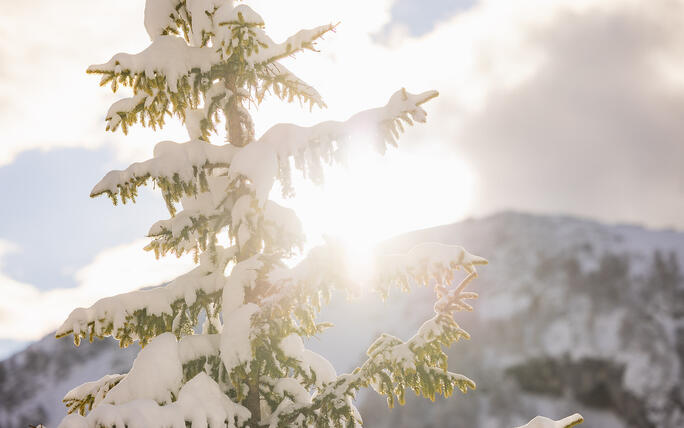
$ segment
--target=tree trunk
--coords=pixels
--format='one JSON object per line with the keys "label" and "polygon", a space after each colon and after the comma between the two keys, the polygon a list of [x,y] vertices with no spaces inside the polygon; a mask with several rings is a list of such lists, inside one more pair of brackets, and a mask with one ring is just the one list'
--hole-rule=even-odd
{"label": "tree trunk", "polygon": [[251,413],[251,418],[250,427],[255,428],[260,427],[261,415],[259,385],[259,371],[257,367],[250,375],[249,384],[249,391],[245,401],[245,405]]}
{"label": "tree trunk", "polygon": [[232,95],[231,99],[228,104],[228,110],[226,113],[228,137],[229,142],[234,146],[241,147],[249,143],[244,137],[243,127],[241,121],[240,114],[238,108],[241,102],[240,98],[237,94],[237,88],[235,82],[229,81],[227,79],[226,88],[231,91]]}
{"label": "tree trunk", "polygon": [[[244,146],[250,142],[245,136],[244,130],[240,113],[238,108],[242,102],[237,93],[236,82],[226,79],[226,87],[231,91],[233,95],[227,106],[226,119],[227,123],[228,139],[231,144],[238,147]],[[260,393],[259,388],[259,365],[253,361],[251,365],[252,372],[249,375],[248,385],[249,389],[247,396],[243,404],[251,413],[251,417],[249,425],[252,428],[256,428],[260,427],[261,417]],[[246,245],[246,248],[242,248],[238,257],[238,261],[244,260],[252,256],[260,250],[253,245]],[[249,303],[258,303],[256,296],[252,296],[247,299]]]}

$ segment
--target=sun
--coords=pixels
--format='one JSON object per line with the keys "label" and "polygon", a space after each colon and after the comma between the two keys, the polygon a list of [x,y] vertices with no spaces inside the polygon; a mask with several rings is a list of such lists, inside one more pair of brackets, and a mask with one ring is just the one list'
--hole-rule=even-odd
{"label": "sun", "polygon": [[347,167],[336,165],[325,167],[325,184],[317,186],[300,177],[295,178],[293,184],[297,194],[293,199],[277,199],[276,191],[272,195],[281,203],[295,210],[302,222],[307,239],[307,248],[319,244],[329,235],[350,249],[352,254],[367,254],[381,241],[404,232],[458,221],[468,214],[474,190],[475,177],[464,161],[453,150],[443,145],[431,144],[421,148],[406,150],[392,150],[383,157],[367,148],[352,149]]}

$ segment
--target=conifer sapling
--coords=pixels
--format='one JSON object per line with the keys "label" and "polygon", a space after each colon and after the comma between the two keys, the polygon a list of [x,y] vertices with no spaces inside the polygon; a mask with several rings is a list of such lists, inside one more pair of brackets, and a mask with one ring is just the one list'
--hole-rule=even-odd
{"label": "conifer sapling", "polygon": [[[306,348],[302,339],[318,334],[330,325],[317,321],[318,312],[336,290],[354,290],[341,248],[332,242],[312,249],[294,268],[284,264],[304,243],[301,225],[294,212],[268,199],[276,180],[287,197],[294,194],[291,175],[295,169],[316,182],[322,182],[323,164],[341,161],[351,137],[362,129],[381,153],[396,143],[405,126],[426,121],[426,111],[420,106],[438,95],[434,90],[414,95],[401,88],[384,106],[356,114],[345,122],[327,121],[307,128],[285,123],[275,125],[257,139],[249,108],[270,95],[289,103],[296,100],[311,106],[326,106],[318,92],[283,66],[278,60],[313,47],[315,41],[336,28],[333,24],[300,31],[279,44],[266,35],[262,18],[248,6],[228,0],[146,0],[144,23],[152,43],[139,54],[118,53],[105,63],[89,67],[87,72],[102,75],[101,85],[130,87],[133,94],[114,103],[106,114],[107,130],[126,132],[134,123],[158,129],[168,117],[178,117],[186,126],[190,141],[157,143],[152,158],[109,173],[93,189],[91,196],[106,195],[115,203],[134,201],[139,187],[150,183],[161,191],[171,217],[153,224],[149,232],[151,242],[146,248],[159,256],[193,253],[198,266],[164,286],[100,299],[92,307],[75,309],[57,332],[58,337],[72,335],[75,341],[113,336],[123,348],[137,342],[143,346],[129,373],[109,375],[71,390],[64,399],[70,414],[61,422],[60,428],[111,427],[145,428],[357,426],[363,422],[352,401],[359,389],[369,387],[386,396],[389,404],[403,403],[406,389],[431,399],[476,387],[467,377],[449,372],[444,348],[469,335],[454,322],[453,311],[473,309],[465,300],[477,297],[465,288],[476,275],[475,266],[487,261],[456,246],[423,243],[406,253],[377,257],[370,282],[384,295],[394,286],[406,291],[414,284],[435,287],[434,315],[407,341],[384,334],[369,347],[367,360],[351,373],[338,375],[326,358]],[[219,126],[225,126],[227,144],[213,144]],[[465,271],[464,279],[455,284],[457,270]]]}

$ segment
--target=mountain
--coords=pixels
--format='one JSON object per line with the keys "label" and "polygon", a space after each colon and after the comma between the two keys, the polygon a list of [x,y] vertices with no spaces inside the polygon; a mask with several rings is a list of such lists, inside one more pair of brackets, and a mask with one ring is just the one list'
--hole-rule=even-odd
{"label": "mountain", "polygon": [[27,348],[0,363],[0,428],[26,428],[30,425],[46,424],[50,428],[56,427],[67,412],[61,401],[68,391],[84,382],[96,380],[106,374],[125,373],[129,370],[133,360],[140,348],[136,345],[121,350],[112,338],[91,343],[83,342],[78,349],[69,339],[56,340],[54,334],[50,334]]}
{"label": "mountain", "polygon": [[450,355],[450,366],[478,382],[477,391],[433,404],[422,400],[411,400],[405,407],[388,412],[372,394],[360,409],[370,427],[501,427],[521,425],[535,415],[541,414],[556,418],[579,411],[591,427],[652,427],[671,428],[684,426],[684,279],[681,267],[684,262],[684,234],[671,231],[653,231],[633,226],[609,226],[590,221],[564,217],[541,217],[511,213],[506,213],[479,220],[472,220],[404,235],[386,244],[389,248],[404,249],[424,240],[457,243],[489,259],[490,264],[480,269],[480,277],[471,286],[481,294],[473,313],[455,314],[459,324],[471,334],[472,340],[455,344]]}
{"label": "mountain", "polygon": [[[409,233],[383,243],[382,251],[403,251],[420,242],[432,241],[460,245],[490,261],[470,287],[480,294],[474,312],[456,313],[456,320],[473,338],[456,343],[450,351],[450,369],[466,375],[477,382],[478,390],[434,402],[409,396],[405,406],[388,410],[383,398],[371,392],[360,396],[359,405],[367,426],[400,428],[473,427],[508,427],[521,425],[539,413],[556,419],[577,412],[584,414],[587,426],[609,428],[684,427],[684,233],[672,231],[653,231],[634,226],[613,226],[576,218],[535,216],[508,212],[488,217]],[[111,340],[85,344],[77,350],[69,340],[48,337],[0,363],[0,428],[14,428],[42,422],[54,428],[65,412],[60,399],[70,388],[109,373],[126,373],[138,348],[122,350]],[[409,294],[395,293],[385,302],[370,294],[353,303],[336,298],[321,318],[335,322],[336,327],[309,342],[309,346],[328,357],[339,370],[350,370],[362,361],[363,352],[381,330],[407,340],[432,313],[433,295],[428,288],[418,289]]]}

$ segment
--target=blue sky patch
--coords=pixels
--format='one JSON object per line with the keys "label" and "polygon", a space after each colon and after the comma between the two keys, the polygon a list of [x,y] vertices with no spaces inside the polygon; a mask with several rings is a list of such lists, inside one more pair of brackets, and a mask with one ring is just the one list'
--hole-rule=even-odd
{"label": "blue sky patch", "polygon": [[436,24],[451,17],[460,11],[466,10],[475,4],[477,0],[430,0],[426,1],[406,0],[397,0],[392,10],[392,18],[394,23],[400,23],[406,25],[413,36],[419,36],[430,32]]}
{"label": "blue sky patch", "polygon": [[142,193],[136,204],[121,205],[114,207],[106,197],[89,198],[90,190],[111,168],[114,155],[110,150],[62,149],[44,152],[36,150],[22,153],[12,164],[0,168],[0,198],[3,202],[4,211],[0,225],[0,239],[11,242],[18,250],[3,257],[3,273],[16,280],[34,285],[42,290],[75,286],[72,273],[91,262],[98,252],[109,247],[127,243],[145,236],[151,224],[159,219],[169,217],[160,196],[149,192]]}

